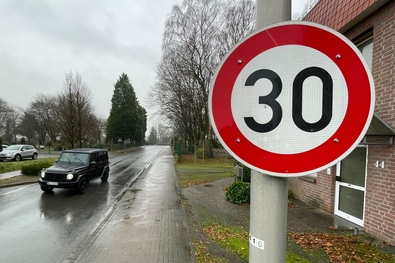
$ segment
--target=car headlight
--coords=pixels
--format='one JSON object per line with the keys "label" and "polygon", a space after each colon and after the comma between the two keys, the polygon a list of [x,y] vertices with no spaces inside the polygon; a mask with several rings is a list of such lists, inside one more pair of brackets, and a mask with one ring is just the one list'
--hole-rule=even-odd
{"label": "car headlight", "polygon": [[73,179],[74,175],[70,173],[71,174],[69,174],[65,177],[69,180]]}
{"label": "car headlight", "polygon": [[41,177],[44,178],[45,176],[45,171],[42,171],[41,173]]}
{"label": "car headlight", "polygon": [[13,156],[14,153],[12,152],[10,152],[5,155],[9,157],[12,156]]}

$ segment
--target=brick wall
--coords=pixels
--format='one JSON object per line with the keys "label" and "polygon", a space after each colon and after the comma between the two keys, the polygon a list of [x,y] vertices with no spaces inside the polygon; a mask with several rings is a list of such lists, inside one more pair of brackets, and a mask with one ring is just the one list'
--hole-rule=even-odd
{"label": "brick wall", "polygon": [[[395,1],[390,1],[359,23],[344,33],[345,36],[352,40],[358,37],[369,29],[373,29],[373,57],[372,70],[376,91],[376,101],[375,112],[395,130],[395,7]],[[369,145],[368,150],[367,181],[366,188],[364,230],[381,238],[395,246],[395,146],[375,146]],[[318,174],[316,184],[296,178],[289,178],[289,189],[293,190],[298,198],[305,202],[317,205],[329,212],[333,213],[334,208],[335,180],[335,171],[333,167],[331,177],[322,172]],[[346,1],[322,0],[308,15],[306,20],[320,23],[333,28],[337,30],[353,19],[354,15],[364,11],[353,5],[357,4],[367,6],[377,1],[369,0],[350,0]],[[377,161],[384,162],[385,168],[375,167]],[[324,6],[329,4],[329,10]],[[330,14],[334,9],[336,13]]]}
{"label": "brick wall", "polygon": [[331,170],[331,175],[329,175],[324,171],[317,173],[317,178],[314,182],[310,180],[306,180],[303,178],[289,178],[289,189],[295,193],[296,198],[306,203],[314,206],[319,207],[328,212],[333,213],[334,211],[335,184],[335,169],[334,166]]}
{"label": "brick wall", "polygon": [[[360,23],[345,33],[345,36],[352,40],[368,29],[373,28],[373,55],[372,72],[375,84],[376,94],[376,99],[375,112],[388,124],[395,130],[395,25],[395,2],[391,1],[376,12]],[[385,146],[370,146],[368,152],[367,182],[365,208],[365,231],[375,235],[392,244],[395,245],[395,147]],[[373,166],[377,161],[380,163],[384,161],[385,167],[383,168]]]}
{"label": "brick wall", "polygon": [[[366,188],[365,211],[365,216],[364,227],[365,231],[375,235],[392,244],[395,245],[395,160],[394,147],[386,146],[370,146],[368,154],[367,179]],[[384,161],[384,168],[380,167],[374,167],[377,160],[380,164]]]}
{"label": "brick wall", "polygon": [[313,10],[308,13],[304,19],[306,21],[310,21],[321,24],[325,25],[333,29],[338,30],[348,23],[354,18],[359,15],[370,6],[379,0],[321,0],[313,9]]}

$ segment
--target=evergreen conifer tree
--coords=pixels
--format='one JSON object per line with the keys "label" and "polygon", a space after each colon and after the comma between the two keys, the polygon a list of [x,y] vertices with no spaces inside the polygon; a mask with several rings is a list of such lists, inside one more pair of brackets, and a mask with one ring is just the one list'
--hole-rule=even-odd
{"label": "evergreen conifer tree", "polygon": [[130,139],[140,144],[144,139],[144,135],[146,130],[146,112],[144,108],[140,106],[133,88],[133,87],[126,73],[122,73],[114,86],[114,93],[112,99],[112,105],[107,123],[107,138],[108,142],[111,138],[116,142],[120,139],[123,141]]}

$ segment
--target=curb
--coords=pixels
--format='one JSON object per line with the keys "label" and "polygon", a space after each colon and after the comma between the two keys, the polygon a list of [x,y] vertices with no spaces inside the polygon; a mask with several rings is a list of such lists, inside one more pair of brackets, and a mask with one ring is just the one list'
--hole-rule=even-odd
{"label": "curb", "polygon": [[0,189],[5,188],[17,186],[32,184],[37,184],[38,182],[38,181],[36,182],[26,182],[20,183],[10,184],[4,185],[0,185]]}

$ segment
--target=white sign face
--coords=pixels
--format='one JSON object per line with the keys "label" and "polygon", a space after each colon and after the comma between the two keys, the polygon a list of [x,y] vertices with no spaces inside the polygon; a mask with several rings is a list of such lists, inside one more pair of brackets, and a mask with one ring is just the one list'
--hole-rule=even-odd
{"label": "white sign face", "polygon": [[[258,147],[267,151],[280,154],[295,154],[307,151],[320,145],[329,139],[339,127],[343,120],[346,113],[348,102],[348,94],[346,82],[341,72],[334,62],[317,50],[299,45],[286,45],[272,48],[258,55],[245,66],[237,78],[233,90],[231,100],[232,113],[238,128],[248,140]],[[307,132],[299,128],[292,119],[293,82],[298,74],[305,68],[317,67],[325,70],[331,76],[333,83],[333,94],[332,119],[324,129],[314,132]],[[269,95],[273,90],[273,84],[268,78],[261,78],[252,86],[245,85],[247,79],[258,67],[274,71],[279,77],[282,83],[282,90],[276,99],[282,111],[282,119],[276,128],[257,136],[257,132],[246,125],[245,116],[251,116],[257,123],[262,124],[268,123],[273,117],[273,108],[258,101],[260,97]],[[314,75],[304,79],[302,93],[302,116],[306,123],[314,124],[320,120],[323,114],[323,81]]]}

